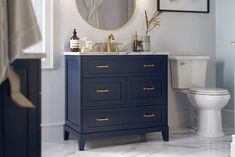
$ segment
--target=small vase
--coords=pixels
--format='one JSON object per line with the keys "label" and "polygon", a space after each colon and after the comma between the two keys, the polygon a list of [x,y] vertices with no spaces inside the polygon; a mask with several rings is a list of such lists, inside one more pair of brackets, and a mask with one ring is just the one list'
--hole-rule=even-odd
{"label": "small vase", "polygon": [[145,35],[143,38],[143,51],[150,51],[151,49],[151,45],[150,47],[151,44],[150,35]]}

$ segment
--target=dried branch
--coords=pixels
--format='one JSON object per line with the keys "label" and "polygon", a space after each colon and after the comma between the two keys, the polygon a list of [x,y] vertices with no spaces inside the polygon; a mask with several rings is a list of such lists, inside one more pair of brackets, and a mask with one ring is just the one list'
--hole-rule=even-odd
{"label": "dried branch", "polygon": [[155,20],[158,19],[160,19],[160,16],[162,12],[160,12],[156,11],[153,15],[151,19],[149,20],[149,24],[150,23]]}
{"label": "dried branch", "polygon": [[160,12],[156,11],[152,16],[149,21],[146,9],[145,11],[145,18],[146,22],[145,20],[146,24],[146,35],[154,29],[155,27],[160,26],[160,17],[162,12]]}
{"label": "dried branch", "polygon": [[145,18],[146,22],[145,20],[146,24],[146,33],[147,35],[147,31],[149,28],[149,24],[147,12],[145,9]]}

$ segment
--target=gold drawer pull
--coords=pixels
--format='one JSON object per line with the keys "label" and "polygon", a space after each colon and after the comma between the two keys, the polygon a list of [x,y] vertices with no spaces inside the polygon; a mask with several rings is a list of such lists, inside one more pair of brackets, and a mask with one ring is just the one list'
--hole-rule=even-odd
{"label": "gold drawer pull", "polygon": [[109,121],[109,118],[97,118],[96,121],[101,122]]}
{"label": "gold drawer pull", "polygon": [[111,91],[108,89],[98,89],[97,88],[96,93],[109,93]]}
{"label": "gold drawer pull", "polygon": [[111,67],[108,65],[97,65],[96,68],[101,69],[106,69]]}
{"label": "gold drawer pull", "polygon": [[155,64],[144,64],[143,67],[146,68],[151,68],[155,67]]}
{"label": "gold drawer pull", "polygon": [[155,89],[155,87],[144,87],[144,89],[142,90],[147,91],[154,91]]}
{"label": "gold drawer pull", "polygon": [[146,114],[145,113],[144,118],[152,118],[157,116],[154,114]]}

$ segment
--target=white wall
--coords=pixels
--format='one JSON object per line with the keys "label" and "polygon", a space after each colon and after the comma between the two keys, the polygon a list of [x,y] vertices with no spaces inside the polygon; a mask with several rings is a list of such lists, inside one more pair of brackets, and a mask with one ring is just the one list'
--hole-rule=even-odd
{"label": "white wall", "polygon": [[[94,41],[104,41],[109,33],[113,33],[117,42],[127,43],[131,42],[134,31],[138,31],[140,34],[144,32],[144,11],[146,8],[151,15],[156,9],[156,0],[137,0],[137,7],[133,18],[125,25],[119,29],[112,31],[104,31],[93,28],[82,19],[79,14],[75,5],[75,1],[54,0],[55,4],[54,17],[54,53],[55,67],[53,70],[43,71],[42,76],[42,111],[43,141],[59,140],[62,139],[62,125],[64,121],[65,95],[64,91],[65,87],[64,57],[63,54],[64,48],[72,33],[73,28],[78,28],[78,35],[81,37],[85,36]],[[156,29],[151,33],[152,49],[154,51],[169,51],[173,55],[207,55],[211,57],[208,69],[208,79],[207,86],[215,86],[215,28],[215,16],[214,9],[216,8],[213,0],[211,2],[211,14],[179,13],[163,13],[161,20],[161,27]],[[172,91],[169,83],[169,124],[171,128],[186,127],[190,127],[190,106],[191,106],[185,97]]]}
{"label": "white wall", "polygon": [[235,40],[235,22],[234,18],[235,12],[235,1],[233,0],[216,0],[216,73],[217,79],[216,83],[217,87],[221,87],[229,89],[231,93],[231,100],[224,112],[224,123],[226,123],[230,122],[229,125],[233,121],[234,117],[233,118],[234,108],[234,60],[235,48],[231,47],[229,43],[230,41]]}

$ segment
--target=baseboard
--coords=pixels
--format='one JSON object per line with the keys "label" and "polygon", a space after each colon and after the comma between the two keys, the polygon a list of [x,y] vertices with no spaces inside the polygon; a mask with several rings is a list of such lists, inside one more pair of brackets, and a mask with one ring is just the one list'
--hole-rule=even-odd
{"label": "baseboard", "polygon": [[222,112],[223,128],[234,128],[234,117],[235,119],[234,115],[234,111],[232,110],[227,109],[223,109]]}
{"label": "baseboard", "polygon": [[172,129],[186,128],[190,128],[191,126],[191,116],[190,111],[183,111],[179,112],[168,112],[168,124],[171,130]]}
{"label": "baseboard", "polygon": [[53,142],[59,142],[63,141],[63,127],[65,123],[63,122],[57,122],[53,123],[43,123],[41,124],[42,136],[42,142],[48,143]]}
{"label": "baseboard", "polygon": [[57,122],[55,123],[43,123],[41,124],[41,128],[46,128],[59,127],[63,126],[65,123],[66,122]]}

